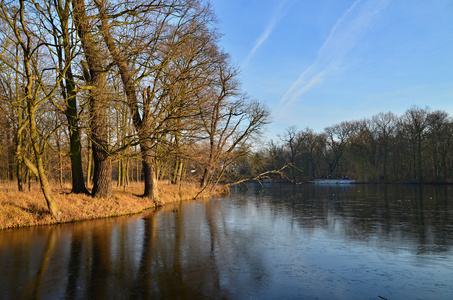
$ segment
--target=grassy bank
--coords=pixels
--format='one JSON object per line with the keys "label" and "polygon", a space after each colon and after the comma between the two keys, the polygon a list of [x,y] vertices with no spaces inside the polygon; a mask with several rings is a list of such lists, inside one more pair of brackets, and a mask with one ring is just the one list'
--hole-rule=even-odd
{"label": "grassy bank", "polygon": [[[147,198],[139,197],[143,190],[143,185],[139,183],[135,183],[125,188],[121,187],[114,187],[114,197],[110,199],[97,198],[93,198],[87,195],[77,194],[70,194],[70,186],[54,186],[53,191],[56,201],[62,213],[62,219],[61,223],[72,222],[90,219],[103,218],[138,213],[150,208],[154,208],[154,203]],[[7,183],[0,183],[0,229],[53,224],[57,223],[52,217],[49,212],[44,198],[38,184],[32,184],[30,191],[22,192],[18,192],[17,187],[12,181]],[[185,183],[181,186],[172,185],[167,182],[160,182],[159,187],[159,200],[163,204],[184,200],[189,200],[194,198],[199,191],[198,186],[192,183]],[[218,187],[211,193],[205,192],[202,196],[207,197],[218,196],[225,193],[225,187]]]}

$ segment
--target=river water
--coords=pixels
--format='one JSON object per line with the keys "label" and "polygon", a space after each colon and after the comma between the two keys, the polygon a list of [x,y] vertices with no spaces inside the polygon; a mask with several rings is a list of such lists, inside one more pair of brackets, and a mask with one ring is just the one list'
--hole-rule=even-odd
{"label": "river water", "polygon": [[159,211],[134,216],[82,222],[64,225],[0,231],[0,299],[38,298],[43,299],[348,299],[452,299],[453,289],[453,186],[353,185],[348,186],[284,185],[270,184],[264,187],[255,184],[247,191],[236,189],[229,198],[186,202],[165,207]]}

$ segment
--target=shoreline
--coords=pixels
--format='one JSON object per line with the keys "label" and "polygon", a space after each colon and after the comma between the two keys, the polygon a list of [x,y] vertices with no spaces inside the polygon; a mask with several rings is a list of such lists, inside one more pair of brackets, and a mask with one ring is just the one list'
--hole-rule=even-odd
{"label": "shoreline", "polygon": [[[33,183],[30,191],[19,192],[14,182],[1,182],[0,187],[0,230],[49,225],[72,223],[88,220],[110,218],[137,214],[157,207],[149,198],[140,197],[144,186],[140,183],[132,183],[126,187],[113,187],[113,197],[108,199],[102,198],[94,198],[89,195],[81,194],[70,194],[70,184],[60,187],[54,184],[52,190],[53,194],[62,214],[62,220],[58,222],[53,218],[48,210],[44,197],[38,183]],[[173,185],[166,181],[160,181],[158,186],[159,192],[159,202],[164,206],[170,203],[193,200],[199,191],[198,184],[186,182],[181,185]],[[224,196],[227,192],[224,186],[219,185],[210,194],[207,189],[199,198],[206,198]]]}

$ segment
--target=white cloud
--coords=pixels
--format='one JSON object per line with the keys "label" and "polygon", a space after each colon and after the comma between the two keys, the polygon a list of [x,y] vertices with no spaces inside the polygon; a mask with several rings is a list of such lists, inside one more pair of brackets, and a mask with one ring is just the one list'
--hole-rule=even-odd
{"label": "white cloud", "polygon": [[387,6],[388,0],[356,0],[349,8],[338,20],[331,30],[329,35],[318,52],[317,58],[299,77],[288,90],[280,101],[280,105],[284,105],[281,110],[295,101],[299,100],[301,96],[315,86],[323,81],[323,77],[330,73],[334,72],[344,65],[344,62],[348,54],[367,32],[370,26],[379,13]]}

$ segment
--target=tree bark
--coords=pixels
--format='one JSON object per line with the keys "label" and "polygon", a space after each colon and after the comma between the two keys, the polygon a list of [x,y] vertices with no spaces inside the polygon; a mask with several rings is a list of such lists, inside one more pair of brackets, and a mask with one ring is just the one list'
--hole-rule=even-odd
{"label": "tree bark", "polygon": [[205,188],[208,184],[210,180],[211,176],[212,177],[213,168],[211,165],[207,167],[205,167],[203,174],[203,176],[201,180],[200,186],[201,188]]}
{"label": "tree bark", "polygon": [[56,220],[59,221],[61,220],[61,213],[57,205],[51,192],[50,186],[47,177],[45,173],[41,150],[38,143],[38,137],[36,119],[36,108],[31,93],[31,86],[32,84],[31,75],[29,75],[29,83],[26,89],[26,93],[28,100],[28,106],[30,134],[31,142],[37,165],[38,178],[39,178],[41,189],[43,193],[48,207],[51,213]]}
{"label": "tree bark", "polygon": [[108,198],[112,196],[113,193],[112,188],[112,181],[111,176],[112,170],[110,162],[110,159],[106,159],[103,154],[103,151],[95,148],[99,146],[93,145],[94,170],[93,179],[93,184],[92,195],[96,197]]}
{"label": "tree bark", "polygon": [[68,79],[66,85],[67,104],[65,112],[69,126],[70,148],[71,169],[72,181],[72,193],[84,193],[88,194],[88,190],[86,188],[83,175],[82,154],[82,147],[80,137],[80,131],[78,123],[77,108],[75,85],[71,69],[70,67],[67,71],[67,75]]}
{"label": "tree bark", "polygon": [[105,93],[105,89],[106,81],[103,73],[101,52],[97,45],[91,29],[86,11],[84,0],[72,0],[74,11],[74,19],[84,52],[89,73],[91,89],[89,102],[90,124],[94,165],[93,184],[92,195],[96,197],[108,197],[112,196],[112,183],[110,157],[108,151],[107,109],[107,101]]}
{"label": "tree bark", "polygon": [[[137,93],[136,94],[135,85],[131,73],[124,56],[119,51],[111,34],[108,22],[104,13],[103,3],[95,1],[101,15],[101,30],[104,40],[115,63],[119,70],[128,103],[132,111],[133,123],[138,133],[141,152],[144,177],[144,197],[148,197],[157,202],[158,200],[157,179],[155,165],[155,161],[149,139],[150,133],[150,126],[145,113],[143,117],[140,116]],[[148,99],[143,101],[149,105],[149,91],[146,96]],[[143,111],[146,111],[148,105],[144,105]]]}
{"label": "tree bark", "polygon": [[22,150],[23,144],[23,137],[22,133],[18,133],[17,137],[16,146],[16,171],[17,183],[19,192],[23,192],[24,191],[23,186],[23,159],[22,154],[23,156]]}
{"label": "tree bark", "polygon": [[142,161],[144,178],[144,192],[143,196],[152,199],[156,204],[159,200],[158,193],[158,184],[157,175],[155,169],[155,162],[154,157],[151,146],[150,147],[149,143],[144,142],[141,146]]}
{"label": "tree bark", "polygon": [[69,2],[66,2],[64,8],[60,6],[58,7],[59,11],[63,41],[63,45],[64,59],[60,58],[66,71],[65,74],[66,75],[65,84],[62,88],[66,102],[66,108],[64,112],[68,121],[68,125],[70,141],[71,174],[72,176],[72,193],[84,193],[88,194],[83,176],[82,155],[82,147],[80,137],[79,121],[77,107],[77,95],[76,86],[71,66],[72,60],[70,37],[69,28]]}
{"label": "tree bark", "polygon": [[71,193],[84,193],[88,194],[88,191],[85,185],[85,182],[83,174],[82,155],[81,151],[82,147],[80,141],[78,130],[75,132],[70,133],[70,149],[71,166],[72,184],[72,188]]}
{"label": "tree bark", "polygon": [[92,143],[90,138],[88,142],[87,159],[87,171],[86,182],[86,186],[90,186],[92,181]]}
{"label": "tree bark", "polygon": [[38,104],[33,92],[33,88],[35,77],[32,72],[32,68],[31,63],[33,62],[32,57],[33,53],[30,33],[26,29],[25,20],[24,5],[23,1],[20,1],[20,6],[19,10],[20,16],[19,21],[22,26],[23,32],[23,37],[19,33],[18,28],[14,26],[13,27],[18,43],[22,49],[24,78],[26,81],[25,89],[24,89],[28,115],[28,124],[30,132],[30,136],[31,144],[37,165],[37,171],[43,193],[48,207],[55,220],[60,221],[61,217],[61,213],[53,197],[47,177],[45,173],[43,159],[43,152],[39,145],[38,136],[38,129],[36,119],[36,111]]}
{"label": "tree bark", "polygon": [[184,167],[184,163],[182,159],[178,157],[177,156],[174,168],[173,175],[172,184],[180,184],[182,180],[182,174]]}

